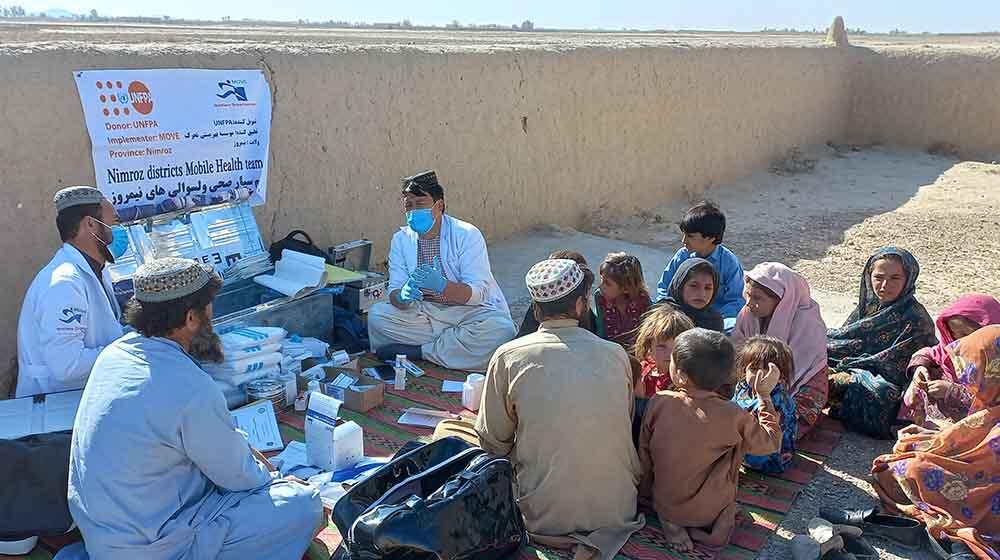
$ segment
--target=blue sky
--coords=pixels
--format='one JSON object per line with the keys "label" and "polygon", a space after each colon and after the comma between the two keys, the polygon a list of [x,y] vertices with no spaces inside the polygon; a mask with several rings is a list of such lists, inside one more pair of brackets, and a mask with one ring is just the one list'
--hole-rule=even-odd
{"label": "blue sky", "polygon": [[229,16],[234,19],[251,18],[286,20],[391,22],[408,19],[415,24],[443,25],[453,20],[475,24],[495,23],[509,25],[529,18],[538,27],[585,28],[693,29],[753,31],[765,28],[825,28],[834,15],[844,15],[848,28],[861,28],[873,31],[886,31],[896,28],[914,32],[969,32],[1000,31],[1000,0],[593,0],[285,0],[168,0],[155,3],[130,0],[0,0],[0,4],[21,4],[30,12],[59,8],[82,14],[94,8],[100,13],[117,16],[144,15],[213,19]]}

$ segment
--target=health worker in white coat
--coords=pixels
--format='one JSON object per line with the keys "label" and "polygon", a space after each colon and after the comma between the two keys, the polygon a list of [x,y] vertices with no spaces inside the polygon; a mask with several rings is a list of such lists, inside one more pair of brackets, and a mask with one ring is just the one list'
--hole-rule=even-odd
{"label": "health worker in white coat", "polygon": [[106,265],[122,255],[128,248],[127,234],[119,224],[115,209],[97,188],[76,185],[56,192],[54,203],[57,211],[56,224],[63,244],[48,264],[38,273],[28,289],[20,312],[17,335],[18,373],[16,397],[84,388],[99,353],[112,342],[122,336],[123,329],[120,322],[121,310],[115,298],[110,275]]}
{"label": "health worker in white coat", "polygon": [[381,359],[391,359],[402,353],[413,359],[424,359],[447,368],[470,371],[485,371],[493,352],[502,344],[512,339],[516,333],[505,298],[492,273],[484,237],[478,228],[445,213],[444,192],[433,170],[403,179],[402,200],[407,222],[392,238],[389,259],[389,302],[378,303],[369,310],[368,325],[371,345]]}

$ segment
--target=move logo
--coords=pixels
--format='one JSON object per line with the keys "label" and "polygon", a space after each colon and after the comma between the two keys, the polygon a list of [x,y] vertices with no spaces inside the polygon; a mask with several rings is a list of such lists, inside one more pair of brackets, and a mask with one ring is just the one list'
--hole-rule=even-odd
{"label": "move logo", "polygon": [[78,324],[82,324],[83,312],[82,310],[75,308],[70,307],[62,309],[62,313],[65,318],[58,321],[69,324],[74,322]]}
{"label": "move logo", "polygon": [[152,112],[154,104],[153,98],[148,88],[144,83],[137,81],[132,81],[128,87],[128,98],[131,103],[134,110],[143,115],[147,115]]}
{"label": "move logo", "polygon": [[244,102],[248,101],[245,86],[236,84],[245,84],[246,82],[242,80],[228,80],[217,84],[222,93],[215,94],[219,99],[226,99],[233,95],[236,101]]}

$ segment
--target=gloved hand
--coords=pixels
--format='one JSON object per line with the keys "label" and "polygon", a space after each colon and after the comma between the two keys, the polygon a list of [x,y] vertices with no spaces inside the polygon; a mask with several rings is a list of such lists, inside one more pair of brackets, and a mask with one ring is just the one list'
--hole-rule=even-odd
{"label": "gloved hand", "polygon": [[419,288],[415,284],[412,278],[406,282],[401,289],[397,298],[400,303],[410,304],[416,301],[423,300],[423,295]]}
{"label": "gloved hand", "polygon": [[412,273],[411,278],[418,288],[424,289],[436,294],[443,293],[447,284],[447,280],[442,273],[442,268],[439,257],[435,257],[431,267],[425,264],[420,266]]}

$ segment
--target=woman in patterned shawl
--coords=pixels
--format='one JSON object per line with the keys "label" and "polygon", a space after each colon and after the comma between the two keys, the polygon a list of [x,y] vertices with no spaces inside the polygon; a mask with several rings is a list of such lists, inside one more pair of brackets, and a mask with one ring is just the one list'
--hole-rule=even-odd
{"label": "woman in patterned shawl", "polygon": [[916,300],[915,289],[920,267],[912,254],[903,249],[888,247],[880,250],[869,258],[861,278],[858,305],[841,328],[829,330],[827,334],[828,363],[830,368],[830,415],[842,420],[848,428],[877,437],[888,438],[892,436],[892,425],[899,409],[902,393],[908,384],[907,367],[913,354],[921,348],[935,344],[934,324],[924,307]]}
{"label": "woman in patterned shawl", "polygon": [[969,415],[957,423],[935,430],[913,425],[903,429],[892,453],[875,458],[872,471],[875,478],[875,487],[886,509],[924,522],[933,537],[960,541],[967,545],[977,557],[986,560],[1000,560],[997,545],[1000,538],[1000,398],[1000,326],[987,326],[949,345],[948,351],[959,381],[972,395],[972,407]]}
{"label": "woman in patterned shawl", "polygon": [[988,294],[965,294],[938,315],[936,322],[940,343],[935,346],[929,346],[915,353],[909,364],[908,373],[911,378],[910,386],[904,393],[899,417],[901,421],[934,428],[941,419],[954,424],[968,413],[971,397],[967,389],[957,381],[958,373],[953,368],[947,347],[954,341],[970,334],[983,327],[1000,323],[1000,301]]}

